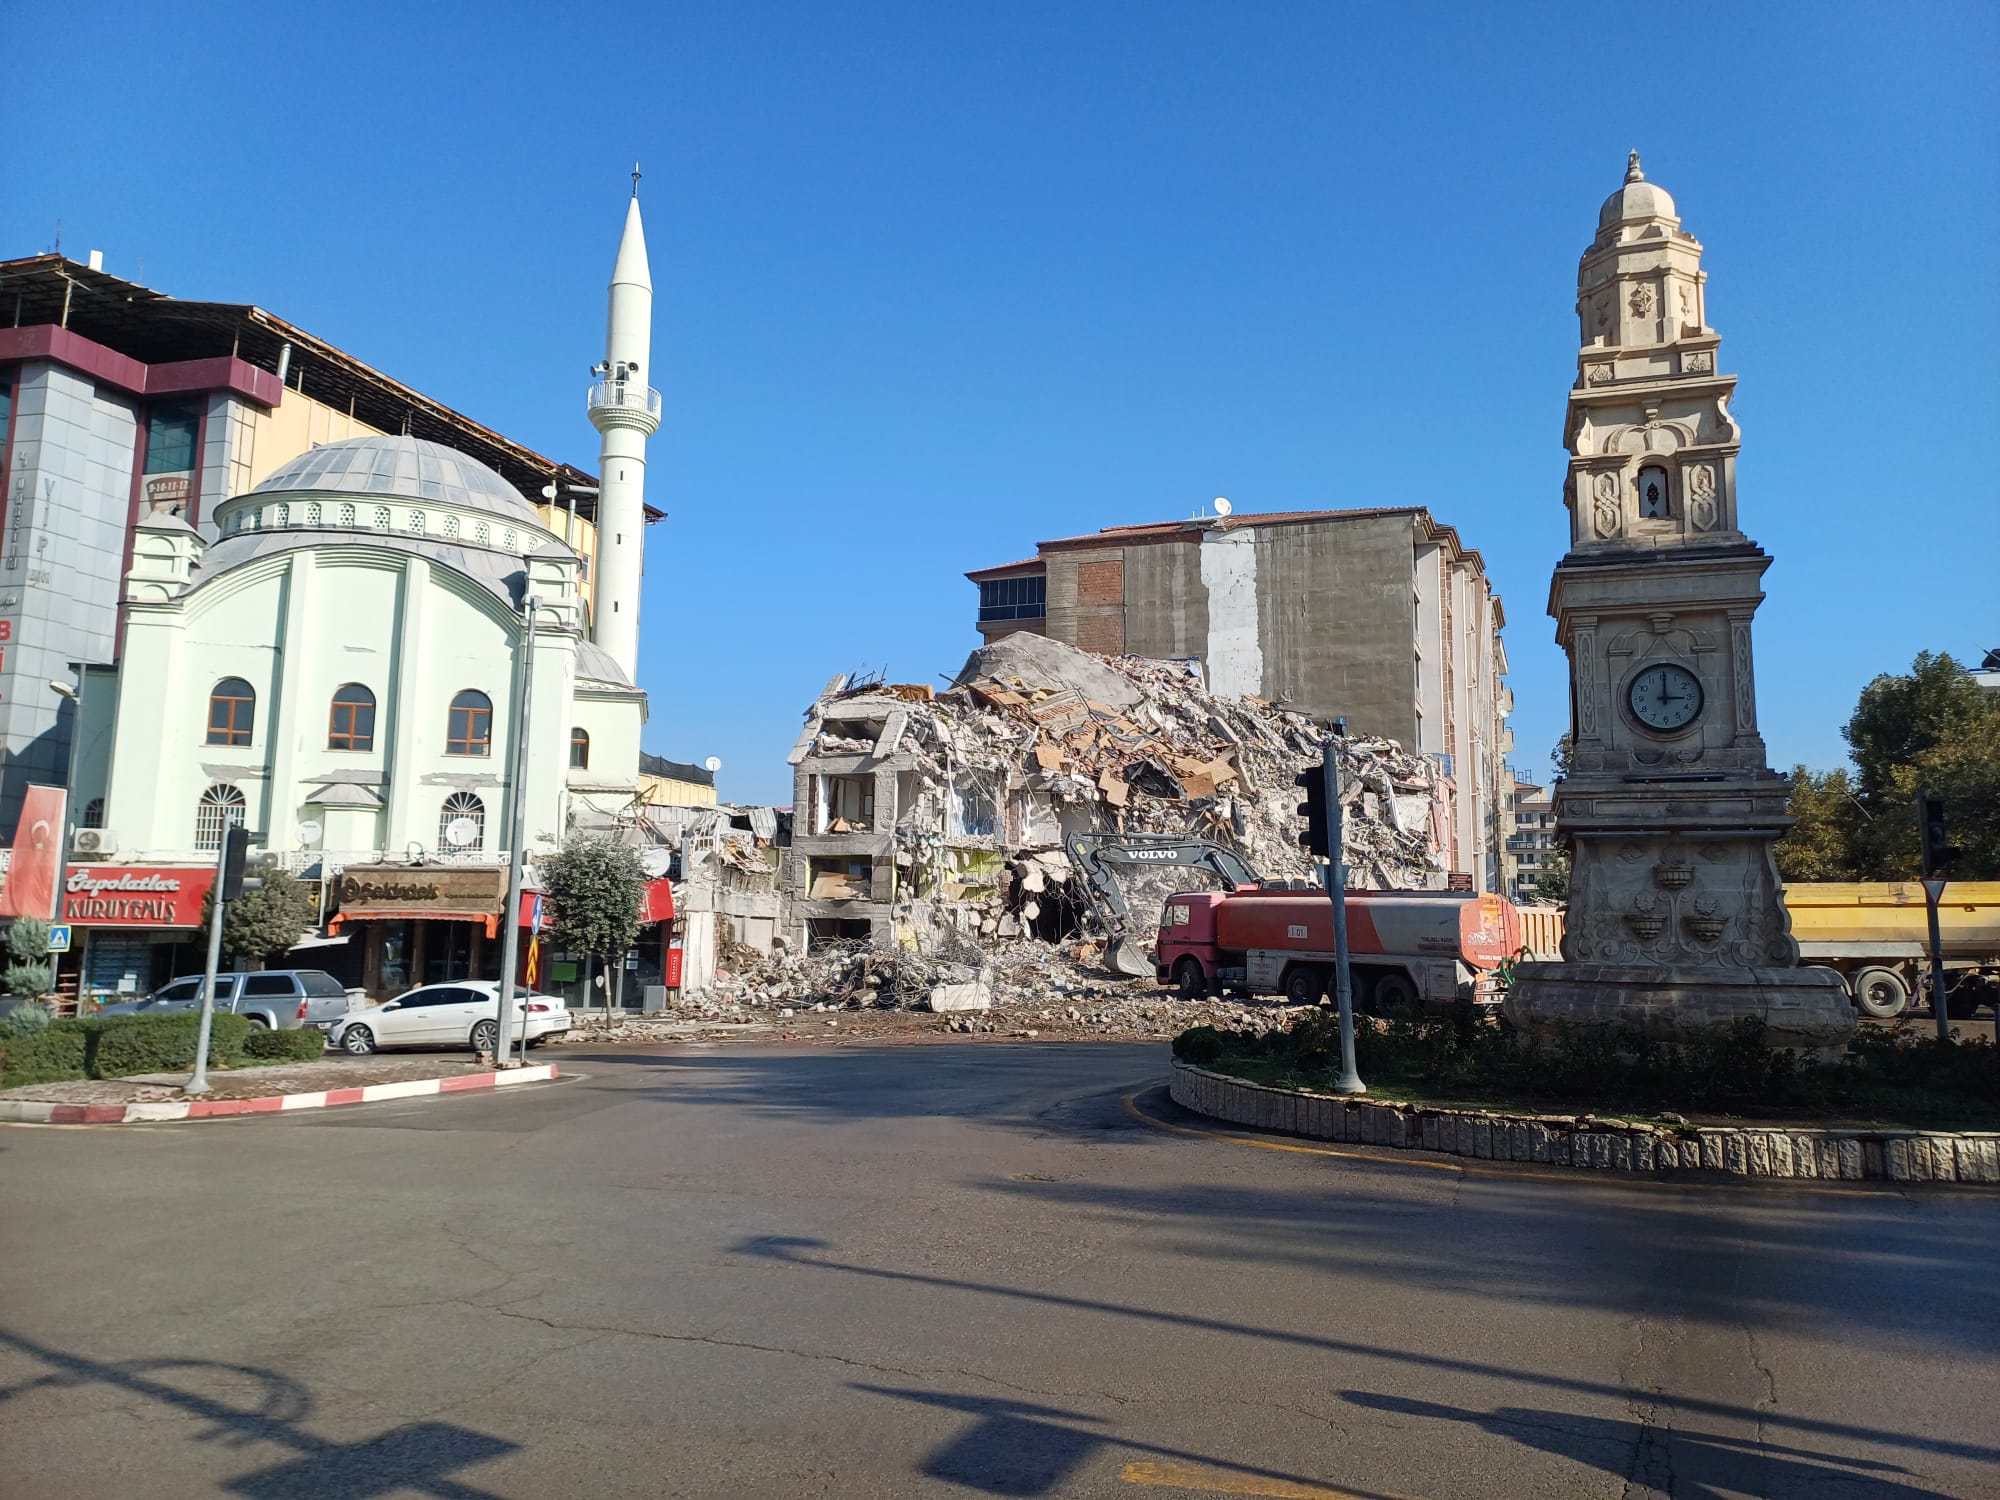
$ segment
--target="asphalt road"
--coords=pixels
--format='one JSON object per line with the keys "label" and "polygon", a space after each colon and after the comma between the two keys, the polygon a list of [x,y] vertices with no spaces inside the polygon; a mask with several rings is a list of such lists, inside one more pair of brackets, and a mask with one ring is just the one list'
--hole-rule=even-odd
{"label": "asphalt road", "polygon": [[[1976,1192],[1634,1184],[1304,1149],[1266,1150],[1143,1123],[1120,1104],[1164,1073],[1158,1046],[970,1043],[866,1048],[697,1047],[560,1056],[578,1082],[241,1121],[107,1129],[0,1128],[0,1496],[358,1500],[362,1497],[966,1496],[1611,1497],[2000,1495],[2000,1304],[1992,1289],[2000,1196]],[[1136,1108],[1191,1128],[1155,1090]]]}

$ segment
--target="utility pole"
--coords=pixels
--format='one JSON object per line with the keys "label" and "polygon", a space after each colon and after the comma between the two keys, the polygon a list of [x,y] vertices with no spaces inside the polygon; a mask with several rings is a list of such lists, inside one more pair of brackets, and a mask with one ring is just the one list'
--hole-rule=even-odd
{"label": "utility pole", "polygon": [[227,904],[240,894],[252,834],[242,824],[226,826],[218,850],[217,875],[213,896],[193,1075],[182,1091],[187,1094],[201,1094],[211,1091],[206,1070],[211,1040],[215,990]]}
{"label": "utility pole", "polygon": [[1297,809],[1308,825],[1298,840],[1308,851],[1325,862],[1321,867],[1324,886],[1332,907],[1335,948],[1334,990],[1339,1020],[1342,1074],[1334,1088],[1338,1094],[1355,1095],[1367,1092],[1356,1067],[1345,893],[1347,872],[1343,860],[1344,813],[1341,802],[1338,742],[1345,739],[1345,718],[1335,720],[1334,733],[1324,741],[1322,766],[1304,771],[1295,780],[1307,796]]}
{"label": "utility pole", "polygon": [[512,757],[509,824],[509,871],[503,921],[501,973],[499,982],[495,1066],[509,1068],[516,996],[515,979],[519,950],[518,923],[524,876],[525,802],[529,759],[528,717],[531,705],[533,657],[538,596],[530,595],[524,600],[526,617],[522,667],[517,676],[512,724]]}
{"label": "utility pole", "polygon": [[1941,937],[1939,907],[1946,884],[1945,869],[1959,858],[1963,852],[1949,843],[1945,802],[1927,790],[1919,792],[1917,799],[1922,881],[1926,896],[1931,969],[1932,1002],[1937,1041],[1948,1042],[1950,1038]]}
{"label": "utility pole", "polygon": [[1357,1071],[1354,1043],[1351,976],[1345,892],[1348,872],[1344,864],[1344,811],[1341,799],[1338,743],[1345,739],[1346,719],[1336,718],[1333,735],[1325,745],[1323,769],[1328,812],[1328,860],[1326,878],[1333,909],[1336,994],[1340,1030],[1342,1073],[1334,1092],[1344,1095],[1361,1095],[1367,1090]]}

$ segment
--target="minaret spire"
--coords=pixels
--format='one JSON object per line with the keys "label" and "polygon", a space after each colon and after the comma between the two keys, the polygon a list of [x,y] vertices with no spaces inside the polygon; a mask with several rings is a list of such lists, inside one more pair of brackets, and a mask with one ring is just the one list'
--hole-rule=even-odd
{"label": "minaret spire", "polygon": [[636,685],[637,638],[644,541],[645,444],[661,419],[661,399],[649,382],[652,284],[637,189],[640,173],[635,162],[633,187],[609,285],[606,355],[589,394],[589,416],[601,434],[600,489],[596,522],[596,564],[592,584],[592,636]]}

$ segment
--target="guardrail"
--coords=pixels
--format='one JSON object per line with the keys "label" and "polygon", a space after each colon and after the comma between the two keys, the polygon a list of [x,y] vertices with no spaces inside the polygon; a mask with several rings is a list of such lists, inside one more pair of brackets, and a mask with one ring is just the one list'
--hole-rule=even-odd
{"label": "guardrail", "polygon": [[587,391],[587,409],[616,408],[643,410],[656,421],[662,416],[662,398],[659,390],[627,380],[605,379],[592,384]]}

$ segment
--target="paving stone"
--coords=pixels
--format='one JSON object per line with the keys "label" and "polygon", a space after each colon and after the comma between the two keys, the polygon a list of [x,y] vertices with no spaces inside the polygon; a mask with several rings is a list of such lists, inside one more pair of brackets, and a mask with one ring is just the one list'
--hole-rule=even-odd
{"label": "paving stone", "polygon": [[1698,1136],[1700,1151],[1699,1164],[1704,1170],[1724,1170],[1724,1139],[1727,1133],[1722,1131],[1703,1131]]}
{"label": "paving stone", "polygon": [[1748,1170],[1748,1148],[1742,1132],[1730,1131],[1723,1140],[1723,1170],[1740,1175],[1746,1174]]}
{"label": "paving stone", "polygon": [[1883,1143],[1886,1173],[1890,1180],[1905,1181],[1913,1179],[1913,1171],[1909,1141],[1905,1138],[1893,1138]]}
{"label": "paving stone", "polygon": [[1574,1130],[1563,1129],[1550,1132],[1550,1160],[1556,1165],[1569,1166],[1574,1164],[1573,1154],[1576,1138]]}
{"label": "paving stone", "polygon": [[1771,1175],[1788,1178],[1794,1176],[1794,1154],[1790,1136],[1781,1132],[1769,1134],[1767,1147],[1768,1165],[1767,1169]]}
{"label": "paving stone", "polygon": [[1631,1143],[1631,1170],[1650,1173],[1657,1169],[1657,1138],[1649,1132],[1633,1136]]}
{"label": "paving stone", "polygon": [[1935,1135],[1928,1141],[1933,1179],[1939,1181],[1954,1182],[1958,1180],[1956,1141],[1947,1135]]}
{"label": "paving stone", "polygon": [[1633,1158],[1632,1141],[1629,1135],[1620,1134],[1609,1138],[1607,1145],[1609,1156],[1608,1166],[1614,1170],[1629,1172],[1633,1169]]}
{"label": "paving stone", "polygon": [[1865,1174],[1865,1155],[1862,1142],[1852,1137],[1842,1137],[1835,1140],[1836,1170],[1834,1175],[1843,1180],[1861,1180]]}

